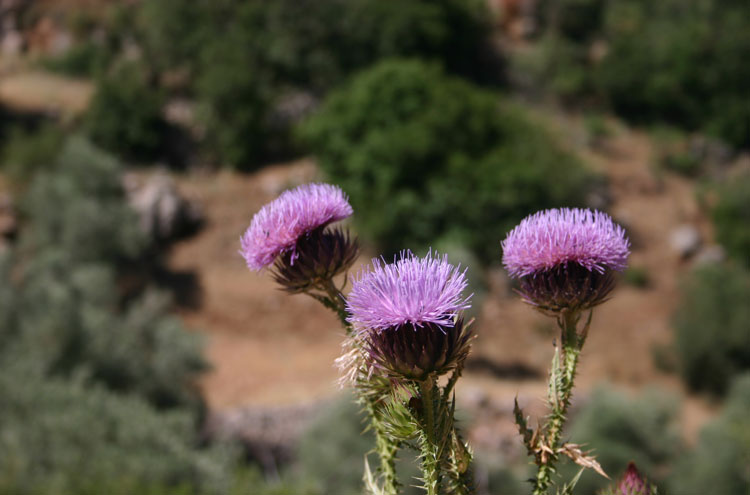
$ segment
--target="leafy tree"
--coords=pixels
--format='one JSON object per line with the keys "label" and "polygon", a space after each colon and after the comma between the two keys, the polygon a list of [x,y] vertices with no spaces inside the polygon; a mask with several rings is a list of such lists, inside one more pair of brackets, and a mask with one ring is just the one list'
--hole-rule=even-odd
{"label": "leafy tree", "polygon": [[388,60],[355,77],[346,87],[331,94],[322,109],[302,127],[302,135],[312,147],[324,172],[350,195],[361,231],[390,253],[405,248],[417,249],[446,238],[466,245],[485,262],[498,258],[499,242],[513,225],[529,212],[546,207],[581,204],[591,177],[573,157],[561,149],[549,134],[518,107],[504,102],[491,93],[445,74],[439,67],[414,60]]}

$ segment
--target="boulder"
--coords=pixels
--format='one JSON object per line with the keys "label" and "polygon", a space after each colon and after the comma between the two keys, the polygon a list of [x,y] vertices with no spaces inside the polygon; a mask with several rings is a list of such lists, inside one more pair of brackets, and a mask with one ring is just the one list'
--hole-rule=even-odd
{"label": "boulder", "polygon": [[682,258],[687,258],[695,254],[701,246],[701,236],[697,228],[689,224],[685,224],[674,229],[670,234],[669,240],[671,249],[677,253]]}
{"label": "boulder", "polygon": [[180,194],[173,179],[165,173],[158,173],[143,181],[132,175],[127,175],[124,180],[128,201],[139,217],[141,229],[156,243],[167,243],[191,235],[203,224],[204,216],[202,209],[196,202],[188,200]]}

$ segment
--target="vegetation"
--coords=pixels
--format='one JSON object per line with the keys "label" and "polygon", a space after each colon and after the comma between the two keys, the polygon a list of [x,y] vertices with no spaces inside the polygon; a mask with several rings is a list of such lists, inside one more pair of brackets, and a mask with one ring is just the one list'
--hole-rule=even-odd
{"label": "vegetation", "polygon": [[484,262],[497,258],[498,242],[512,226],[530,211],[547,207],[581,204],[591,177],[573,157],[564,151],[544,129],[517,106],[499,100],[495,95],[446,74],[439,67],[414,60],[388,60],[357,76],[344,88],[332,94],[321,109],[302,129],[302,134],[314,151],[330,180],[340,185],[350,196],[361,232],[378,243],[382,250],[392,253],[405,247],[417,249],[445,238],[467,245]]}
{"label": "vegetation", "polygon": [[[594,454],[609,477],[616,479],[624,472],[629,462],[633,461],[645,473],[659,481],[656,475],[663,472],[678,454],[680,446],[679,432],[677,428],[677,402],[675,398],[658,390],[650,390],[633,400],[609,387],[600,386],[576,415],[569,435],[588,448],[595,448]],[[593,495],[608,484],[607,480],[590,470],[585,470],[574,492],[581,495]],[[574,473],[581,467],[571,464],[567,466],[567,472]]]}
{"label": "vegetation", "polygon": [[743,83],[749,76],[742,54],[750,48],[750,37],[744,20],[750,15],[750,8],[746,2],[710,0],[672,0],[657,2],[638,0],[607,2],[603,0],[562,0],[555,3],[548,19],[543,41],[539,45],[541,63],[536,65],[536,78],[566,100],[605,103],[621,115],[635,122],[669,122],[690,130],[701,130],[719,137],[736,146],[750,146],[750,112],[748,86]]}
{"label": "vegetation", "polygon": [[681,301],[674,318],[677,351],[681,364],[682,373],[688,385],[695,390],[701,390],[717,394],[724,394],[734,376],[750,368],[750,328],[747,324],[750,314],[750,307],[747,303],[750,298],[750,272],[738,266],[728,264],[703,267],[693,273],[686,282]]}
{"label": "vegetation", "polygon": [[676,466],[675,472],[670,481],[670,493],[680,494],[685,493],[710,493],[716,495],[733,495],[747,492],[750,487],[747,468],[750,457],[750,419],[747,412],[750,408],[750,375],[744,374],[737,377],[730,388],[724,408],[719,417],[710,423],[702,430],[698,444],[694,451],[679,460]]}
{"label": "vegetation", "polygon": [[19,126],[11,128],[5,142],[0,149],[0,165],[9,178],[18,183],[25,183],[31,180],[38,171],[53,163],[64,142],[64,131],[59,127],[50,123],[46,123],[35,129],[31,130]]}
{"label": "vegetation", "polygon": [[5,399],[0,407],[0,440],[4,460],[0,474],[0,487],[22,493],[54,488],[55,492],[73,489],[99,479],[166,483],[175,480],[197,487],[212,487],[224,477],[230,457],[219,450],[198,449],[196,423],[202,404],[193,383],[205,366],[196,337],[184,329],[175,318],[166,315],[165,299],[152,291],[125,294],[122,290],[127,265],[147,253],[148,245],[122,195],[119,164],[84,142],[76,139],[68,141],[55,167],[38,174],[27,193],[23,207],[27,221],[16,250],[2,259],[0,306],[0,388]]}
{"label": "vegetation", "polygon": [[154,84],[148,80],[148,73],[136,63],[126,63],[114,69],[100,80],[86,115],[85,122],[86,132],[94,143],[123,157],[134,160],[150,160],[157,157],[162,145],[167,126],[162,117],[162,108],[164,104],[164,96]]}
{"label": "vegetation", "polygon": [[711,211],[716,230],[717,240],[724,246],[728,253],[738,262],[750,267],[750,172],[728,180],[717,188],[716,192],[718,201]]}
{"label": "vegetation", "polygon": [[[463,0],[440,0],[435,2],[382,0],[334,0],[314,1],[282,0],[269,3],[257,0],[243,3],[172,0],[165,2],[146,2],[140,17],[148,58],[158,70],[183,69],[194,76],[191,88],[203,108],[203,123],[208,131],[207,148],[220,162],[243,168],[253,168],[269,154],[276,154],[289,148],[288,130],[296,115],[285,116],[284,104],[298,94],[321,95],[342,82],[352,73],[384,57],[410,55],[438,60],[451,70],[468,74],[481,74],[478,59],[486,33],[479,2]],[[229,29],[224,21],[229,18],[233,19]]]}

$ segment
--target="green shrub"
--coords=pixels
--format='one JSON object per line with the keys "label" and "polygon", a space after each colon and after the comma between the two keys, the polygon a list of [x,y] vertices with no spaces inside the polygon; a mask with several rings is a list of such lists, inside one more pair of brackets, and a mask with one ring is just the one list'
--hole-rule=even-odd
{"label": "green shrub", "polygon": [[490,72],[480,63],[479,55],[487,33],[481,2],[474,0],[440,0],[429,2],[418,0],[292,0],[233,2],[171,0],[163,2],[145,2],[139,19],[145,36],[147,57],[158,68],[186,69],[194,75],[193,90],[203,109],[203,123],[208,132],[207,149],[220,161],[240,168],[252,168],[268,156],[288,149],[289,119],[279,118],[277,107],[288,95],[301,92],[320,95],[341,83],[353,73],[385,57],[409,55],[437,60],[453,71],[480,76]]}
{"label": "green shrub", "polygon": [[[198,74],[213,70],[211,57],[195,58],[204,45],[209,53],[218,53],[212,44],[217,43],[250,64],[242,67],[260,79],[257,83],[270,82],[322,91],[337,85],[351,73],[368,65],[381,58],[395,56],[417,56],[441,61],[450,69],[465,73],[482,71],[477,65],[479,52],[489,30],[483,4],[475,0],[438,0],[431,2],[416,0],[280,0],[270,3],[259,0],[238,3],[207,0],[170,0],[162,2],[145,2],[139,17],[149,55],[163,61],[166,67],[189,66]],[[226,35],[242,43],[232,46],[219,38]]]}
{"label": "green shrub", "polygon": [[194,383],[206,366],[196,336],[187,332],[176,319],[167,315],[166,299],[150,291],[123,297],[120,284],[126,266],[122,262],[145,255],[147,246],[122,193],[119,164],[80,140],[69,141],[54,167],[37,174],[24,199],[25,224],[17,247],[0,260],[0,422],[0,493],[36,494],[43,493],[114,493],[126,486],[138,492],[150,486],[199,488],[209,494],[221,490],[234,457],[221,449],[200,449],[197,427],[203,405]]}
{"label": "green shrub", "polygon": [[409,60],[384,61],[359,75],[347,86],[331,95],[322,108],[302,129],[302,135],[311,146],[329,180],[340,185],[350,196],[361,232],[378,243],[381,249],[391,253],[404,248],[419,249],[444,238],[466,245],[485,262],[499,258],[499,242],[516,222],[534,210],[547,207],[580,204],[590,177],[576,160],[557,145],[549,134],[518,107],[501,101],[493,94],[446,75],[436,66]]}
{"label": "green shrub", "polygon": [[95,93],[85,116],[85,128],[88,135],[95,144],[109,151],[131,160],[146,161],[153,160],[159,156],[167,127],[166,123],[162,117],[162,108],[164,104],[164,96],[157,86],[150,84],[144,69],[135,63],[128,63],[115,68],[98,81]]}
{"label": "green shrub", "polygon": [[711,211],[716,231],[717,239],[725,248],[730,256],[741,263],[750,266],[750,174],[747,173],[741,176],[729,179],[726,183],[717,188],[718,201]]}
{"label": "green shrub", "polygon": [[[609,476],[616,480],[624,472],[629,462],[633,461],[650,478],[655,478],[674,458],[680,448],[679,433],[676,423],[678,408],[676,399],[660,390],[650,390],[634,400],[605,386],[600,386],[592,394],[589,400],[575,416],[568,436],[589,449],[593,449],[593,454]],[[574,492],[581,495],[593,495],[608,484],[607,480],[591,470],[585,470]],[[564,479],[577,472],[581,467],[568,462],[563,475]]]}
{"label": "green shrub", "polygon": [[110,48],[103,44],[88,40],[80,42],[75,44],[62,54],[52,58],[47,58],[42,61],[42,65],[49,70],[76,77],[95,77],[103,74],[113,61],[115,57]]}
{"label": "green shrub", "polygon": [[9,295],[9,324],[0,329],[4,343],[0,352],[7,360],[17,356],[32,361],[47,373],[64,376],[80,373],[112,390],[135,393],[160,407],[195,406],[200,403],[193,381],[205,367],[195,335],[185,331],[178,321],[166,315],[167,301],[151,292],[124,302],[117,284],[125,261],[145,254],[146,244],[133,213],[125,202],[120,179],[120,168],[116,162],[82,142],[73,140],[66,146],[54,170],[39,174],[26,195],[24,206],[27,222],[19,240],[18,268],[13,279],[8,274],[3,283],[13,287]]}
{"label": "green shrub", "polygon": [[79,380],[50,379],[25,366],[9,366],[5,363],[0,376],[0,393],[4,397],[0,409],[0,449],[3,453],[0,469],[0,492],[31,493],[57,493],[78,490],[92,484],[103,484],[106,480],[112,485],[156,482],[178,484],[203,488],[209,493],[215,493],[221,488],[231,457],[219,449],[196,449],[195,418],[188,412],[159,412],[137,397],[116,395],[102,388],[88,386]]}
{"label": "green shrub", "polygon": [[[548,88],[566,100],[608,106],[624,117],[636,123],[666,122],[688,130],[699,130],[721,138],[736,146],[750,146],[750,90],[745,82],[750,76],[750,70],[743,59],[750,48],[750,34],[746,21],[750,13],[750,4],[736,0],[665,0],[657,2],[646,0],[625,0],[614,2],[598,0],[560,0],[547,9],[549,18],[540,41],[533,50],[540,61],[529,75],[538,84]],[[527,50],[517,56],[528,58]]]}
{"label": "green shrub", "polygon": [[750,368],[750,304],[750,272],[738,266],[718,265],[704,267],[692,273],[684,285],[681,301],[674,317],[676,347],[685,381],[692,389],[721,394],[725,392],[733,376]]}
{"label": "green shrub", "polygon": [[554,3],[554,19],[550,19],[555,24],[555,28],[566,38],[577,41],[584,41],[588,40],[601,31],[606,2],[603,0],[559,0]]}
{"label": "green shrub", "polygon": [[731,495],[747,493],[750,489],[750,474],[747,469],[750,464],[750,417],[747,412],[750,408],[750,375],[746,374],[737,377],[730,388],[724,408],[720,416],[706,426],[701,432],[699,441],[694,451],[680,459],[671,478],[669,488],[674,495],[690,495],[696,493],[703,493],[715,495]]}
{"label": "green shrub", "polygon": [[659,2],[629,0],[609,3],[606,29],[609,46],[607,54],[596,70],[597,85],[619,113],[635,121],[668,121],[689,129],[703,129],[738,146],[750,145],[750,92],[744,83],[750,75],[743,57],[750,47],[750,35],[744,21],[750,13],[747,3],[740,2],[671,0]]}
{"label": "green shrub", "polygon": [[53,164],[63,144],[64,134],[62,130],[53,124],[44,124],[35,130],[25,130],[19,127],[11,128],[9,134],[0,154],[0,164],[7,175],[15,182],[23,183],[31,180],[37,171]]}

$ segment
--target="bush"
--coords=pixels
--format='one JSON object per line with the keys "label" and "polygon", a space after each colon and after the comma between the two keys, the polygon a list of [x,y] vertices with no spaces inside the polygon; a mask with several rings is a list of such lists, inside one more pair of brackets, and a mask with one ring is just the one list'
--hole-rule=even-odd
{"label": "bush", "polygon": [[62,54],[53,58],[47,58],[42,61],[43,66],[49,70],[76,77],[96,77],[104,73],[113,61],[114,55],[109,47],[91,40],[87,40],[75,44]]}
{"label": "bush", "polygon": [[631,0],[624,2],[610,3],[606,29],[610,45],[606,56],[596,71],[598,85],[619,113],[635,121],[654,120],[668,121],[690,129],[703,129],[738,146],[750,145],[750,93],[745,82],[750,75],[742,57],[750,48],[750,37],[744,21],[750,13],[747,3],[732,1],[683,1],[649,2],[642,0]]}
{"label": "bush", "polygon": [[392,253],[403,248],[419,249],[446,238],[469,247],[484,263],[498,258],[498,243],[515,223],[530,212],[546,207],[581,204],[590,177],[573,157],[562,150],[545,130],[514,105],[500,102],[493,94],[446,75],[436,66],[409,60],[384,61],[356,77],[349,85],[331,95],[322,108],[302,129],[302,135],[312,147],[324,172],[350,195],[362,233],[379,244],[381,250]]}
{"label": "bush", "polygon": [[26,130],[20,127],[11,128],[7,140],[4,144],[0,156],[0,164],[7,175],[15,182],[23,183],[32,179],[36,172],[53,163],[63,144],[64,138],[63,130],[53,124],[44,124],[35,130]]}
{"label": "bush", "polygon": [[[650,478],[655,478],[673,459],[680,448],[679,433],[676,423],[678,409],[676,399],[661,391],[652,390],[635,399],[630,399],[608,387],[600,386],[592,394],[589,400],[574,418],[568,437],[573,438],[588,449],[594,449],[593,453],[607,474],[614,479],[620,477],[630,461],[635,462],[639,469]],[[581,495],[593,495],[608,484],[607,480],[591,470],[585,470],[574,492]],[[563,478],[571,479],[566,474],[576,473],[581,467],[568,463]]]}
{"label": "bush", "polygon": [[49,379],[25,367],[14,368],[6,365],[0,375],[0,393],[4,397],[0,409],[0,448],[4,455],[0,467],[0,492],[23,493],[46,493],[75,492],[94,484],[109,482],[111,486],[156,482],[202,487],[208,493],[215,493],[221,488],[231,457],[217,449],[196,450],[195,418],[187,411],[160,413],[137,397],[120,396],[98,387],[90,387],[78,380]]}
{"label": "bush", "polygon": [[744,82],[750,77],[750,72],[743,56],[750,48],[750,34],[745,21],[750,15],[749,3],[736,0],[668,0],[657,2],[638,0],[607,2],[600,0],[560,0],[551,7],[546,29],[536,50],[542,62],[531,74],[532,79],[567,100],[607,105],[625,118],[637,123],[666,122],[688,130],[699,130],[718,137],[736,146],[750,146],[750,91]]}
{"label": "bush", "polygon": [[490,73],[478,58],[487,33],[480,2],[473,0],[440,0],[432,2],[417,0],[293,0],[230,2],[171,0],[164,2],[145,2],[139,19],[145,34],[147,56],[158,68],[187,69],[195,75],[194,93],[204,109],[203,122],[208,132],[208,148],[220,161],[237,167],[252,168],[260,161],[290,146],[288,140],[289,118],[279,118],[279,107],[290,94],[323,94],[343,81],[356,71],[384,57],[410,55],[438,60],[451,70],[479,75]]}
{"label": "bush", "polygon": [[[488,31],[483,3],[473,0],[439,0],[431,2],[416,0],[280,0],[270,3],[259,0],[238,3],[203,0],[170,0],[165,2],[145,3],[139,16],[149,55],[163,61],[162,66],[173,67],[189,66],[199,74],[212,71],[213,59],[206,57],[196,59],[195,55],[205,46],[209,53],[217,53],[212,43],[218,43],[250,64],[242,66],[261,82],[269,82],[323,91],[340,83],[350,74],[382,58],[394,56],[415,56],[442,61],[451,71],[483,73],[477,62]],[[232,46],[220,39],[224,35],[242,43]],[[228,29],[226,19],[233,19]]]}
{"label": "bush", "polygon": [[91,380],[114,390],[138,394],[160,407],[197,406],[200,399],[192,383],[205,366],[196,337],[186,332],[176,320],[165,315],[166,301],[150,291],[134,300],[123,301],[117,284],[124,260],[137,258],[145,252],[146,245],[134,214],[126,204],[120,182],[120,169],[116,162],[82,142],[73,140],[66,146],[54,170],[40,174],[33,183],[24,201],[27,223],[19,240],[18,269],[12,279],[7,275],[3,283],[11,287],[8,322],[0,331],[4,343],[0,352],[7,359],[19,356],[32,361],[46,373],[64,376],[83,373]]}
{"label": "bush", "polygon": [[746,174],[729,180],[717,189],[718,202],[711,211],[716,231],[717,239],[734,259],[750,268],[750,174]]}
{"label": "bush", "polygon": [[750,418],[747,413],[750,408],[750,375],[744,374],[736,378],[731,387],[722,414],[702,430],[698,444],[694,451],[680,460],[670,481],[670,493],[677,495],[687,495],[695,493],[709,493],[713,495],[730,495],[746,493],[750,490],[750,478],[748,474],[748,465],[750,461]]}
{"label": "bush", "polygon": [[98,81],[96,90],[85,116],[85,128],[88,135],[95,144],[109,151],[131,160],[146,161],[153,160],[159,156],[167,127],[162,115],[164,96],[159,89],[148,81],[147,74],[138,64],[129,63],[117,67]]}
{"label": "bush", "polygon": [[676,347],[685,381],[693,390],[702,390],[718,394],[724,394],[733,376],[750,369],[750,307],[747,303],[750,299],[750,273],[738,266],[719,265],[703,267],[691,274],[684,287],[680,303],[674,318]]}
{"label": "bush", "polygon": [[194,383],[205,366],[196,337],[185,330],[178,321],[166,314],[166,300],[151,292],[125,299],[119,285],[126,261],[144,255],[146,245],[133,213],[124,201],[119,164],[79,139],[68,142],[55,166],[37,175],[23,202],[26,223],[16,249],[0,261],[0,349],[0,449],[3,453],[0,469],[0,492],[29,493],[93,492],[106,483],[120,487],[181,484],[216,492],[233,459],[225,453],[199,449],[196,427],[203,407]]}

